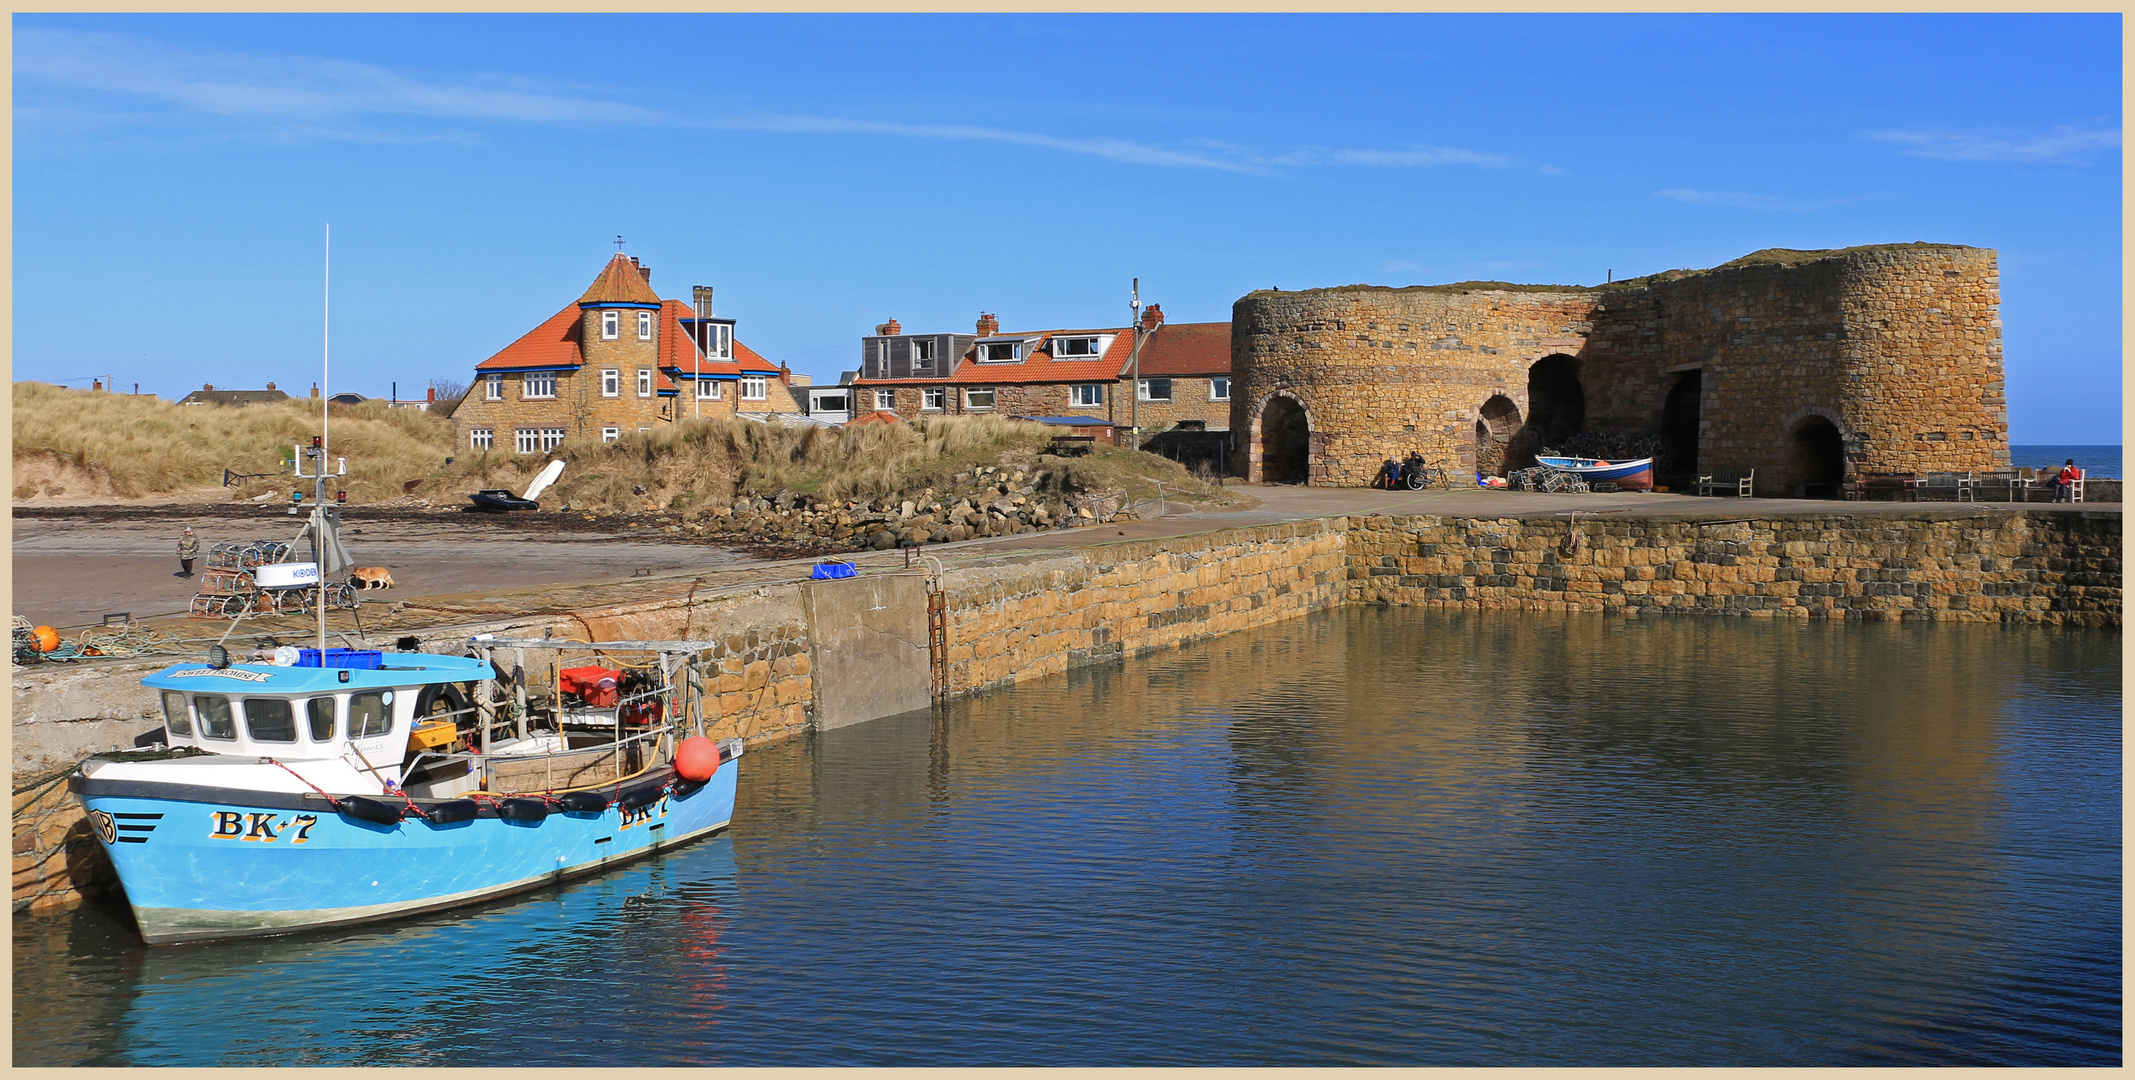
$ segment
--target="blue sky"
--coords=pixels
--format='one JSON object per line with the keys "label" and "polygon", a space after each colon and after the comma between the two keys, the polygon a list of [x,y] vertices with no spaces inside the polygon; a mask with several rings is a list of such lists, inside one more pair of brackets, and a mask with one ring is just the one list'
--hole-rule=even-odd
{"label": "blue sky", "polygon": [[319,371],[321,229],[333,224],[333,386],[373,395],[467,372],[581,292],[622,235],[664,297],[708,283],[750,347],[823,379],[856,365],[859,337],[892,315],[911,330],[967,330],[982,309],[1011,329],[1124,323],[1130,277],[1176,321],[1222,320],[1249,289],[1493,279],[1573,284],[1723,262],[1755,250],[1923,240],[1999,248],[2013,442],[2120,442],[2121,39],[2119,16],[287,16],[14,16],[15,376],[85,384],[97,374],[173,398],[202,385],[308,387]]}

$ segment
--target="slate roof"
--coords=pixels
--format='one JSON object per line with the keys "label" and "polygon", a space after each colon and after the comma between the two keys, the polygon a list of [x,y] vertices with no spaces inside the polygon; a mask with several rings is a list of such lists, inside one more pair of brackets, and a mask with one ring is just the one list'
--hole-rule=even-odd
{"label": "slate roof", "polygon": [[177,402],[182,405],[199,404],[242,405],[258,403],[268,403],[289,400],[289,395],[278,390],[208,390],[194,391]]}
{"label": "slate roof", "polygon": [[[1139,364],[1141,377],[1228,375],[1231,367],[1231,324],[1227,322],[1165,324],[1145,340]],[[1123,366],[1120,374],[1124,376],[1128,373]]]}

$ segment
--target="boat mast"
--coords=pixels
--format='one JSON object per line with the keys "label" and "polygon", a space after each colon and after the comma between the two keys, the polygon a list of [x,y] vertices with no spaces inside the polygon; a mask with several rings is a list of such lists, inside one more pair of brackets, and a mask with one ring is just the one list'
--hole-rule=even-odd
{"label": "boat mast", "polygon": [[326,463],[329,459],[330,391],[329,383],[330,337],[330,222],[325,227],[322,276],[322,374],[320,395],[322,414],[322,433],[318,453],[312,535],[314,565],[317,570],[317,615],[320,658],[324,667],[327,645],[326,611],[327,605],[325,562],[326,547],[321,535],[325,523]]}

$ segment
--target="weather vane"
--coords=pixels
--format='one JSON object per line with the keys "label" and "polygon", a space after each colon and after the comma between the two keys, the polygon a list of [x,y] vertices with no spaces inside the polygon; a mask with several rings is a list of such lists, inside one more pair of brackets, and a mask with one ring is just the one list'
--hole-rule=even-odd
{"label": "weather vane", "polygon": [[624,239],[619,233],[614,241],[618,249],[618,253],[620,254],[624,245]]}

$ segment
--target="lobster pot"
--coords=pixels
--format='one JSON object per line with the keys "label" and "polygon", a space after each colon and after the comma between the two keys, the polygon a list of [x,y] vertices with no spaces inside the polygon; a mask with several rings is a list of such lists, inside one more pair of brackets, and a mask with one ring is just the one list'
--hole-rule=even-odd
{"label": "lobster pot", "polygon": [[545,755],[522,757],[491,757],[483,760],[487,790],[493,794],[536,793],[613,783],[653,765],[654,747],[643,740],[624,745],[619,752],[613,743]]}
{"label": "lobster pot", "polygon": [[257,591],[253,573],[243,570],[220,568],[207,570],[202,573],[198,592],[202,595],[221,596],[246,595]]}
{"label": "lobster pot", "polygon": [[209,549],[206,566],[211,569],[248,569],[262,565],[286,561],[291,550],[290,544],[274,541],[253,541],[249,542],[228,542],[215,544]]}

